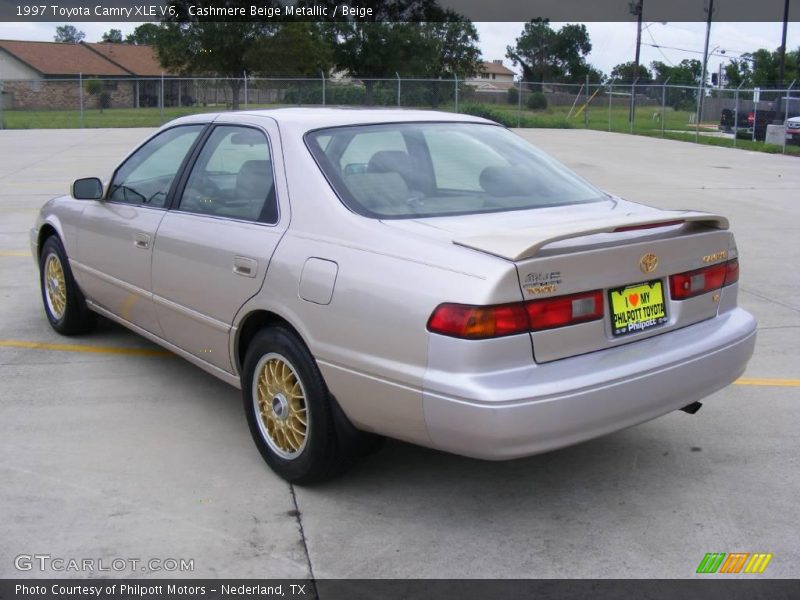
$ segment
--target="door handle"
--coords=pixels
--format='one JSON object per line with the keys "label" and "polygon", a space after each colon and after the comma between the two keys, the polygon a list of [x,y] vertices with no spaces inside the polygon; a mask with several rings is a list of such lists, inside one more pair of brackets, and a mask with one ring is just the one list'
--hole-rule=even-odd
{"label": "door handle", "polygon": [[137,248],[146,249],[150,247],[151,236],[148,234],[139,232],[135,234],[134,239],[134,244]]}
{"label": "door handle", "polygon": [[254,278],[256,274],[258,265],[256,260],[247,257],[235,256],[233,263],[233,270],[237,275],[246,276],[244,277]]}

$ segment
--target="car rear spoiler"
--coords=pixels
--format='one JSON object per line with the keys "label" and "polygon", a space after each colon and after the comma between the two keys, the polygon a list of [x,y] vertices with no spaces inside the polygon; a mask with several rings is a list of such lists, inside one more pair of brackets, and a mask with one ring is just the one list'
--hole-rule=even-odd
{"label": "car rear spoiler", "polygon": [[453,243],[481,251],[513,261],[517,261],[533,257],[546,245],[562,240],[602,233],[610,233],[691,223],[717,229],[729,229],[729,222],[725,217],[709,213],[690,211],[665,211],[655,218],[652,213],[632,214],[588,221],[581,221],[535,228],[528,228],[453,239]]}

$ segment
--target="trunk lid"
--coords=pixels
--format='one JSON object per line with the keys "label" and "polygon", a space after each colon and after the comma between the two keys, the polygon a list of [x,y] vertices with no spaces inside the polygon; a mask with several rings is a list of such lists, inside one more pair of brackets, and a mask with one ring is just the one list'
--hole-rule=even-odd
{"label": "trunk lid", "polygon": [[[535,361],[546,362],[633,342],[714,317],[717,313],[720,294],[709,293],[682,300],[671,299],[668,276],[710,266],[736,257],[736,249],[725,217],[693,211],[663,211],[623,201],[615,201],[531,211],[387,222],[394,226],[447,239],[454,244],[514,262],[518,275],[520,291],[524,300],[536,300],[595,290],[602,290],[604,315],[602,319],[531,333]],[[651,310],[657,323],[650,323]],[[457,302],[457,297],[442,300]]]}

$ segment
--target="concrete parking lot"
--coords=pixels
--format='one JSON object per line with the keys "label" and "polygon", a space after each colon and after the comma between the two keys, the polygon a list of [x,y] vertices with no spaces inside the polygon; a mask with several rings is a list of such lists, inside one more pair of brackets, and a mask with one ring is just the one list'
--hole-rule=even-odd
{"label": "concrete parking lot", "polygon": [[[764,576],[797,577],[800,572],[800,541],[798,537],[800,477],[800,275],[800,159],[586,130],[527,130],[520,133],[605,189],[624,197],[667,208],[694,208],[727,214],[737,235],[742,267],[740,302],[758,317],[760,329],[756,353],[742,381],[710,397],[696,416],[677,412],[640,426],[561,451],[505,463],[480,462],[394,442],[337,481],[310,488],[289,486],[270,472],[253,446],[242,411],[239,392],[118,326],[104,321],[92,335],[62,339],[49,328],[41,307],[36,268],[29,254],[27,235],[39,206],[81,176],[105,175],[149,130],[0,131],[0,560],[0,577],[76,576],[81,574],[15,570],[14,558],[23,553],[68,558],[194,559],[193,573],[159,572],[156,576],[229,577],[406,578],[691,577],[706,552],[768,552],[774,555]],[[147,573],[123,571],[120,575],[143,577]]]}

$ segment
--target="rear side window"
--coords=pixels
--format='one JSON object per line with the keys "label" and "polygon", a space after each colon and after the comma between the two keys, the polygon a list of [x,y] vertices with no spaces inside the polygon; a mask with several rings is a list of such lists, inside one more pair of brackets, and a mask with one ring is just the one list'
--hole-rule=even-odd
{"label": "rear side window", "polygon": [[520,210],[605,200],[607,196],[556,161],[504,128],[488,124],[470,123],[437,123],[433,122],[347,126],[314,131],[306,134],[307,146],[339,197],[354,212],[376,218],[414,218]]}
{"label": "rear side window", "polygon": [[108,199],[117,202],[163,208],[166,202],[168,193],[180,167],[204,126],[200,125],[174,127],[161,133],[147,142],[128,158],[115,174],[110,187]]}
{"label": "rear side window", "polygon": [[277,223],[278,215],[270,150],[267,137],[261,130],[237,126],[218,126],[212,132],[201,151],[189,176],[178,207],[181,211],[244,220]]}

